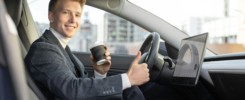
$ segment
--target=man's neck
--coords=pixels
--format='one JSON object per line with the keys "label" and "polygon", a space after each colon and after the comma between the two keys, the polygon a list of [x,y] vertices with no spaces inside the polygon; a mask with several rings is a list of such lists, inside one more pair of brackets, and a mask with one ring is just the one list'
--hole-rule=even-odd
{"label": "man's neck", "polygon": [[68,43],[71,38],[68,38],[63,36],[52,28],[50,26],[50,30],[58,40],[64,49],[66,47]]}

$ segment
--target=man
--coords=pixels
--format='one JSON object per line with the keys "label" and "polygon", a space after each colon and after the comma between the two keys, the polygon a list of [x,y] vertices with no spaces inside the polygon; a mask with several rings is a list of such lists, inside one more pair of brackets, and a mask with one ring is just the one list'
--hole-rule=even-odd
{"label": "man", "polygon": [[141,53],[139,52],[134,60],[127,73],[111,76],[106,77],[106,74],[110,68],[111,64],[111,56],[107,48],[106,53],[105,52],[107,63],[100,66],[94,65],[94,74],[95,78],[89,78],[85,69],[81,62],[72,54],[67,44],[71,37],[76,33],[80,26],[82,11],[86,0],[50,0],[48,17],[50,22],[50,29],[45,31],[43,35],[32,44],[28,53],[25,59],[25,62],[32,77],[38,86],[48,99],[54,99],[77,100],[92,100],[96,99],[100,100],[107,99],[113,99],[117,98],[141,100],[145,98],[136,86],[141,85],[149,81],[149,71],[146,64],[137,64],[141,57]]}

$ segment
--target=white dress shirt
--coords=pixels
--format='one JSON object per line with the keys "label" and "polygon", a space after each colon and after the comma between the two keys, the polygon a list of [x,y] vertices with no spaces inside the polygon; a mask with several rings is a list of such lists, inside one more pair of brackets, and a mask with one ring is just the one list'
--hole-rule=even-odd
{"label": "white dress shirt", "polygon": [[[52,28],[50,28],[50,30],[58,40],[64,49],[66,47],[68,43],[71,38],[68,38],[61,35],[56,31]],[[128,75],[126,73],[122,73],[124,74],[121,74],[122,82],[122,88],[123,90],[127,88],[130,88],[131,86],[131,84],[128,78]],[[103,75],[94,70],[94,74],[95,78],[105,78],[107,74],[107,73]]]}

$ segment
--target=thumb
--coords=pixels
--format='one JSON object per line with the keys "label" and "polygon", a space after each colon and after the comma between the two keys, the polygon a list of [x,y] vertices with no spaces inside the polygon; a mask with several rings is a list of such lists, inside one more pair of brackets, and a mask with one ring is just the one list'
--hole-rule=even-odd
{"label": "thumb", "polygon": [[133,64],[138,64],[138,63],[141,58],[141,52],[139,50],[133,62]]}

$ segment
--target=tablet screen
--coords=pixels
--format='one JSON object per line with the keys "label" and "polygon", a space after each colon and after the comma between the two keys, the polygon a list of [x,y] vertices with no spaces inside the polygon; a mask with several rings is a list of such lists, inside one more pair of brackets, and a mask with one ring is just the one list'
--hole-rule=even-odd
{"label": "tablet screen", "polygon": [[203,56],[205,55],[206,44],[208,35],[208,33],[204,33],[204,34],[197,35],[183,39],[181,43],[178,56],[177,61],[174,72],[173,77],[173,82],[174,84],[187,85],[196,85],[198,80],[203,60]]}

